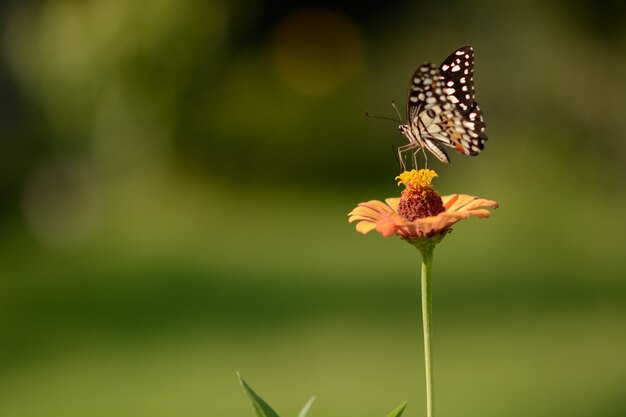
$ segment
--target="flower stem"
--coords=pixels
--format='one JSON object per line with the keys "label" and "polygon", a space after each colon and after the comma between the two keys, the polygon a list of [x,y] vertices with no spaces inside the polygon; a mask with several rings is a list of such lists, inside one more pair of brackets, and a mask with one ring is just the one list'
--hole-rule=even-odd
{"label": "flower stem", "polygon": [[428,245],[420,249],[422,256],[421,281],[421,291],[422,311],[425,361],[426,387],[427,417],[433,417],[434,409],[433,371],[431,331],[432,295],[431,285],[433,253],[434,245]]}

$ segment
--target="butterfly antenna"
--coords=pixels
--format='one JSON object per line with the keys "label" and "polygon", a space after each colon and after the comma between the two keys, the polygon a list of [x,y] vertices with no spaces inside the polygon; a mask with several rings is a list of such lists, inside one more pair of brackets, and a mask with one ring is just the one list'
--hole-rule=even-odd
{"label": "butterfly antenna", "polygon": [[402,120],[402,117],[396,105],[395,104],[395,100],[392,100],[392,106],[395,110],[398,116],[399,120]]}
{"label": "butterfly antenna", "polygon": [[372,115],[371,115],[367,112],[365,112],[365,116],[367,117],[379,119],[394,121],[394,122],[402,124],[403,123],[399,120],[398,120],[391,118],[382,116]]}

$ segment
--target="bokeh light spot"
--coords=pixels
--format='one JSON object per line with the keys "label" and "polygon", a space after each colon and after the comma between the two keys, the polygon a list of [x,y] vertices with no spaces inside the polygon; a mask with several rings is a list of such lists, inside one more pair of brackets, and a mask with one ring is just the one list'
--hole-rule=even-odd
{"label": "bokeh light spot", "polygon": [[277,27],[274,34],[272,47],[276,69],[283,81],[299,92],[310,95],[322,95],[333,91],[354,77],[363,64],[364,42],[361,30],[347,17],[334,11],[322,9],[307,9],[296,12],[285,18]]}
{"label": "bokeh light spot", "polygon": [[42,243],[50,247],[74,247],[86,242],[92,235],[96,228],[100,210],[99,195],[96,184],[86,165],[77,161],[55,161],[43,167],[32,175],[26,185],[23,196],[23,208],[27,223],[36,238]]}

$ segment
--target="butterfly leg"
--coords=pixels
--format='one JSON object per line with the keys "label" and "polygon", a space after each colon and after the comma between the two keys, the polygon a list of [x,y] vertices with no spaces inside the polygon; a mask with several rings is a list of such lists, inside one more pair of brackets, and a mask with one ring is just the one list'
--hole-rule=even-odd
{"label": "butterfly leg", "polygon": [[424,169],[427,169],[428,157],[424,147],[421,147],[421,149],[425,159],[425,162]]}
{"label": "butterfly leg", "polygon": [[426,169],[427,167],[427,162],[428,160],[427,155],[423,146],[422,146],[415,148],[412,154],[413,164],[413,165],[416,170],[418,166],[417,161],[417,154],[421,151],[424,156],[425,160],[425,164],[424,168]]}
{"label": "butterfly leg", "polygon": [[[426,152],[425,146],[421,146],[420,148],[424,156],[425,163],[424,168],[425,169],[427,169],[428,160],[428,156]],[[423,121],[424,120],[419,119],[419,122],[421,130],[426,131],[427,131],[427,128]],[[422,141],[421,132],[419,138],[420,142]]]}
{"label": "butterfly leg", "polygon": [[415,164],[414,153],[418,151],[421,147],[416,143],[410,143],[403,146],[399,147],[398,148],[398,156],[400,163],[402,172],[406,170],[406,165],[405,161],[404,156],[407,152],[411,150],[415,150],[415,152],[413,152],[413,163],[415,167]]}

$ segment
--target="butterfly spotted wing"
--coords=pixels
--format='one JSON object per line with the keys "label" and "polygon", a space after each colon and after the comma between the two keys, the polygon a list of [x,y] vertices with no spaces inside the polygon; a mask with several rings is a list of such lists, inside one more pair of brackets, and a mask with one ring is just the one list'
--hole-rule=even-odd
{"label": "butterfly spotted wing", "polygon": [[463,115],[464,119],[463,125],[471,136],[476,139],[469,150],[469,155],[476,155],[483,149],[484,143],[487,139],[485,132],[486,126],[482,113],[475,99],[475,91],[473,79],[474,59],[474,52],[472,46],[463,46],[455,51],[443,61],[439,68],[439,72],[443,80],[445,87],[445,91],[450,101],[456,105],[459,112]]}
{"label": "butterfly spotted wing", "polygon": [[434,65],[428,63],[420,66],[415,72],[412,78],[407,101],[408,129],[404,129],[410,142],[427,149],[443,162],[449,162],[449,157],[441,145],[453,146],[451,139],[444,133],[449,120],[461,117],[449,101],[443,89],[444,85],[437,69]]}
{"label": "butterfly spotted wing", "polygon": [[402,130],[414,147],[423,146],[445,164],[450,161],[442,145],[455,148],[460,152],[469,155],[476,155],[482,150],[486,135],[484,134],[485,126],[480,109],[474,99],[474,92],[472,76],[473,68],[473,53],[471,47],[462,47],[449,56],[438,69],[431,64],[424,64],[417,69],[411,80],[407,102],[407,115],[409,120]]}

